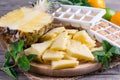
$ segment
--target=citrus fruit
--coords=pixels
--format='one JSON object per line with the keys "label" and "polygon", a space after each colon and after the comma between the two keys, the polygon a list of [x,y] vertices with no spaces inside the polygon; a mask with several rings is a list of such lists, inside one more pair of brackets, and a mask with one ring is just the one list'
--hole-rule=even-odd
{"label": "citrus fruit", "polygon": [[105,8],[106,7],[105,2],[104,0],[89,0],[87,1],[92,7],[101,8]]}
{"label": "citrus fruit", "polygon": [[111,22],[119,26],[120,26],[120,12],[116,12],[113,16],[112,15]]}
{"label": "citrus fruit", "polygon": [[115,14],[115,11],[113,9],[109,8],[105,8],[106,12],[106,14],[102,17],[105,19],[109,21],[110,21],[111,17]]}

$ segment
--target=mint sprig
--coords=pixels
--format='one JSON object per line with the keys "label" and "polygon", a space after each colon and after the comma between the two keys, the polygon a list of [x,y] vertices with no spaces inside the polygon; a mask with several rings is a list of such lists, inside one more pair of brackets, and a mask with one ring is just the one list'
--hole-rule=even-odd
{"label": "mint sprig", "polygon": [[67,5],[71,5],[84,6],[90,6],[90,4],[86,1],[88,0],[57,0],[62,4]]}
{"label": "mint sprig", "polygon": [[119,54],[120,56],[120,48],[117,47],[112,45],[108,42],[105,40],[103,40],[102,43],[103,50],[99,50],[91,52],[95,55],[96,55],[96,61],[101,63],[107,68],[109,68],[111,60],[113,59],[111,58],[116,58]]}
{"label": "mint sprig", "polygon": [[[19,68],[23,71],[28,71],[30,68],[30,61],[37,57],[38,56],[33,54],[27,55],[29,56],[24,55],[24,50],[23,49],[24,45],[24,41],[22,40],[18,41],[17,41],[13,43],[9,46],[7,51],[5,53],[5,61],[1,69],[2,70],[5,72],[7,73],[5,74],[7,74],[15,80],[18,80],[18,77],[16,71],[15,72],[14,67],[18,67]],[[11,62],[13,62],[12,66],[11,63]]]}

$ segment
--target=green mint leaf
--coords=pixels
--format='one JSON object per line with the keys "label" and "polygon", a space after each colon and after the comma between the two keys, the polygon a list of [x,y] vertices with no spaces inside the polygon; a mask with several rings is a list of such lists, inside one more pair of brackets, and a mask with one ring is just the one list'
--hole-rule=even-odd
{"label": "green mint leaf", "polygon": [[11,50],[10,53],[10,54],[15,61],[17,54],[17,52],[15,50]]}
{"label": "green mint leaf", "polygon": [[5,73],[6,71],[6,75],[7,74],[15,80],[19,80],[18,79],[16,72],[11,68],[7,67],[2,67],[2,69]]}
{"label": "green mint leaf", "polygon": [[18,61],[18,67],[25,71],[28,71],[30,68],[30,63],[26,56],[23,56],[19,58]]}
{"label": "green mint leaf", "polygon": [[111,47],[112,49],[112,45],[108,42],[105,40],[103,40],[102,43],[103,51],[104,49],[105,53],[109,51],[110,49]]}
{"label": "green mint leaf", "polygon": [[15,42],[12,44],[13,50],[17,51],[17,53],[21,53],[23,51],[24,41],[22,40]]}
{"label": "green mint leaf", "polygon": [[80,3],[76,3],[75,5],[80,6],[84,3],[78,2]]}
{"label": "green mint leaf", "polygon": [[37,55],[33,54],[29,54],[27,57],[28,60],[31,61],[37,57]]}
{"label": "green mint leaf", "polygon": [[70,1],[58,1],[62,4],[67,5],[72,5],[74,4]]}
{"label": "green mint leaf", "polygon": [[115,46],[114,46],[107,52],[109,52],[120,55],[120,48],[119,48]]}
{"label": "green mint leaf", "polygon": [[93,51],[92,54],[99,56],[104,56],[105,53],[102,51]]}
{"label": "green mint leaf", "polygon": [[102,62],[105,67],[105,68],[109,68],[110,64],[110,62],[109,57],[108,59],[105,55],[102,60]]}
{"label": "green mint leaf", "polygon": [[5,53],[5,61],[3,65],[5,67],[9,65],[10,59],[11,57],[9,51],[8,51],[6,52]]}

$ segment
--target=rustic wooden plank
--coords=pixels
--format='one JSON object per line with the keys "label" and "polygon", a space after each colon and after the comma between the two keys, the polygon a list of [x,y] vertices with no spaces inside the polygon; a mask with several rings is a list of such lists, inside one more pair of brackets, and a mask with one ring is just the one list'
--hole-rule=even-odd
{"label": "rustic wooden plank", "polygon": [[[14,80],[7,75],[7,74],[2,71],[0,71],[0,76],[1,74],[0,79],[1,80]],[[19,77],[18,76],[19,80],[28,80],[20,71],[18,75]]]}
{"label": "rustic wooden plank", "polygon": [[85,76],[82,76],[82,77],[75,79],[78,80],[120,80],[120,75],[98,75],[100,76],[96,75],[89,75]]}

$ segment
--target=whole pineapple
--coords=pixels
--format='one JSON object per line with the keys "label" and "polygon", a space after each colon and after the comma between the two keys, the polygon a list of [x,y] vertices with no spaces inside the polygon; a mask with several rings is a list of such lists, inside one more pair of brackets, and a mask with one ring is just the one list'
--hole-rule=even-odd
{"label": "whole pineapple", "polygon": [[38,40],[41,36],[42,35],[51,28],[51,25],[53,20],[52,16],[48,13],[46,12],[49,7],[49,3],[45,0],[39,0],[35,6],[31,8],[27,7],[22,7],[18,9],[12,11],[8,13],[0,18],[0,37],[4,39],[7,43],[10,43],[16,41],[21,40],[21,39],[25,41],[25,47],[27,47],[34,43],[38,41]]}

